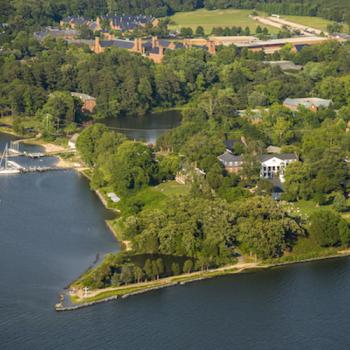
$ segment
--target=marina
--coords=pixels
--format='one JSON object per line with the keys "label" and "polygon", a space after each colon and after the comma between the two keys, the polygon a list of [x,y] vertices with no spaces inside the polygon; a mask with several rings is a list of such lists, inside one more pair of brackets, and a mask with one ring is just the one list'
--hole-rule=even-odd
{"label": "marina", "polygon": [[75,166],[63,167],[54,165],[50,166],[24,166],[13,160],[12,158],[21,157],[26,157],[32,159],[39,159],[45,157],[49,157],[53,155],[40,152],[29,152],[25,151],[21,152],[19,149],[19,144],[11,141],[9,146],[7,143],[1,157],[0,162],[0,175],[8,175],[26,173],[44,172],[51,171],[57,171],[68,170],[73,169],[79,166],[73,167]]}

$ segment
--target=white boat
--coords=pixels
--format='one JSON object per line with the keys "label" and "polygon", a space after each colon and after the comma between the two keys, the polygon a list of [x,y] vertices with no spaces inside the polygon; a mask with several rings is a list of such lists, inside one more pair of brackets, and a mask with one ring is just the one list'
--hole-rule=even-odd
{"label": "white boat", "polygon": [[15,174],[21,173],[20,172],[20,170],[16,169],[0,169],[0,175]]}
{"label": "white boat", "polygon": [[0,162],[0,175],[6,175],[17,174],[21,172],[20,170],[20,166],[16,163],[8,160],[8,146],[6,143],[5,149],[1,157]]}

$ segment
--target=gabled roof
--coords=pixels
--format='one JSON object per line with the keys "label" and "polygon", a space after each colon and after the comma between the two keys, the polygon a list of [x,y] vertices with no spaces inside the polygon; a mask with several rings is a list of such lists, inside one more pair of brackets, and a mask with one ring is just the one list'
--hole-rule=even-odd
{"label": "gabled roof", "polygon": [[79,31],[78,31],[74,29],[63,29],[48,27],[47,26],[44,30],[37,32],[34,33],[34,37],[38,40],[41,40],[48,36],[50,36],[58,38],[62,38],[71,36],[71,37],[79,35]]}
{"label": "gabled roof", "polygon": [[71,92],[71,96],[76,97],[82,100],[83,101],[92,100],[96,100],[96,98],[91,96],[87,94],[76,92]]}
{"label": "gabled roof", "polygon": [[171,42],[167,40],[163,39],[159,39],[158,41],[160,46],[167,47],[169,46]]}
{"label": "gabled roof", "polygon": [[331,105],[332,101],[333,100],[319,98],[315,97],[309,97],[305,98],[288,98],[284,100],[284,104],[297,107],[297,106],[301,105],[307,108],[311,108],[313,106],[319,107],[323,107],[327,108]]}
{"label": "gabled roof", "polygon": [[283,161],[288,160],[298,160],[298,158],[296,154],[292,153],[284,153],[282,154],[265,154],[260,157],[260,159],[263,163],[264,162],[273,158],[275,158],[279,159]]}
{"label": "gabled roof", "polygon": [[271,145],[267,147],[266,150],[268,153],[273,154],[280,154],[281,152],[281,148],[276,146]]}
{"label": "gabled roof", "polygon": [[131,49],[134,47],[134,43],[132,41],[116,39],[117,40],[113,40],[101,41],[100,43],[101,47],[105,47],[103,48],[110,47],[116,47],[120,48]]}
{"label": "gabled roof", "polygon": [[242,157],[240,156],[233,155],[231,152],[227,151],[226,152],[218,157],[219,160],[224,163],[233,162],[242,162]]}

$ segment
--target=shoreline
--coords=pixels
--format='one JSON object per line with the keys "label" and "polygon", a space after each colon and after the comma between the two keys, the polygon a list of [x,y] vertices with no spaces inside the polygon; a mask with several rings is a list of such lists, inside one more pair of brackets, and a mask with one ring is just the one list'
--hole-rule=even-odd
{"label": "shoreline", "polygon": [[[260,270],[264,270],[298,264],[302,264],[319,261],[346,257],[350,257],[350,249],[346,250],[340,250],[334,254],[326,255],[315,257],[297,260],[285,261],[249,263],[238,263],[234,265],[229,265],[206,271],[198,271],[187,274],[167,277],[154,281],[131,284],[126,286],[114,287],[109,287],[95,291],[93,296],[87,297],[78,302],[72,300],[71,296],[75,299],[73,295],[69,295],[69,289],[67,295],[72,306],[66,306],[60,303],[55,305],[55,310],[61,312],[74,310],[118,299],[124,299],[130,296],[141,294],[164,288],[178,285],[182,285],[223,276],[253,272]],[[105,220],[106,224],[122,249],[128,251],[132,250],[128,242],[121,240],[116,231],[109,220]],[[110,208],[106,199],[100,191],[93,189],[99,199],[106,209],[119,213],[121,212],[114,208]],[[75,169],[88,180],[90,180],[89,176],[83,170],[88,168]],[[76,281],[73,281],[68,285],[71,286]],[[81,276],[89,270],[88,268]]]}
{"label": "shoreline", "polygon": [[[90,292],[90,296],[78,298],[73,294],[69,294],[69,287],[76,281],[72,281],[66,288],[65,293],[71,305],[66,305],[59,303],[55,305],[55,311],[70,311],[121,298],[123,299],[133,295],[141,294],[160,289],[177,285],[183,285],[190,283],[222,276],[238,274],[287,266],[291,265],[341,258],[350,256],[350,249],[345,250],[341,250],[329,255],[321,255],[317,257],[298,259],[296,255],[296,260],[286,261],[247,263],[239,263],[205,271],[198,271],[190,273],[167,277],[157,280],[148,282],[136,283],[125,286],[115,287],[108,287],[103,289]],[[26,144],[36,144],[42,146],[46,153],[57,153],[54,156],[58,158],[57,167],[65,167],[74,163],[61,157],[58,153],[62,153],[68,151],[65,147],[49,143],[37,139],[30,138],[17,140]],[[104,222],[123,250],[128,251],[132,250],[130,242],[121,240],[109,219]],[[117,209],[109,207],[107,200],[99,190],[93,190],[105,208],[119,214],[121,212]],[[88,168],[83,166],[80,162],[79,167],[75,166],[72,168],[89,180],[89,176],[85,172]],[[6,133],[16,137],[20,137],[14,133],[5,132],[0,127],[0,132]],[[93,262],[93,266],[88,267],[81,275],[82,276],[93,267],[97,264]],[[107,293],[109,295],[103,296]]]}
{"label": "shoreline", "polygon": [[[292,261],[271,263],[264,264],[263,262],[257,263],[239,263],[205,271],[198,271],[186,274],[168,277],[153,281],[136,284],[132,284],[124,286],[112,288],[110,287],[102,289],[97,292],[92,296],[83,298],[81,302],[71,301],[72,306],[67,306],[56,304],[55,306],[55,310],[61,312],[74,310],[118,299],[124,299],[130,296],[147,293],[152,291],[174,286],[181,285],[231,275],[233,275],[272,269],[280,267],[285,267],[298,264],[303,264],[325,260],[338,259],[346,257],[350,257],[350,250],[340,251],[336,254]],[[102,295],[107,294],[106,297]]]}

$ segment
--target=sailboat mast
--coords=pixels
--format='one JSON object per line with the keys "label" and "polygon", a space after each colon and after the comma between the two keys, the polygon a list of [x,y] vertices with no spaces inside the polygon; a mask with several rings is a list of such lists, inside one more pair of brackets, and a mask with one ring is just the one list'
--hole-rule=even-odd
{"label": "sailboat mast", "polygon": [[5,169],[8,169],[8,144],[6,144],[5,151]]}
{"label": "sailboat mast", "polygon": [[6,148],[5,148],[4,152],[2,154],[0,161],[0,169],[2,166],[3,162],[5,158]]}

